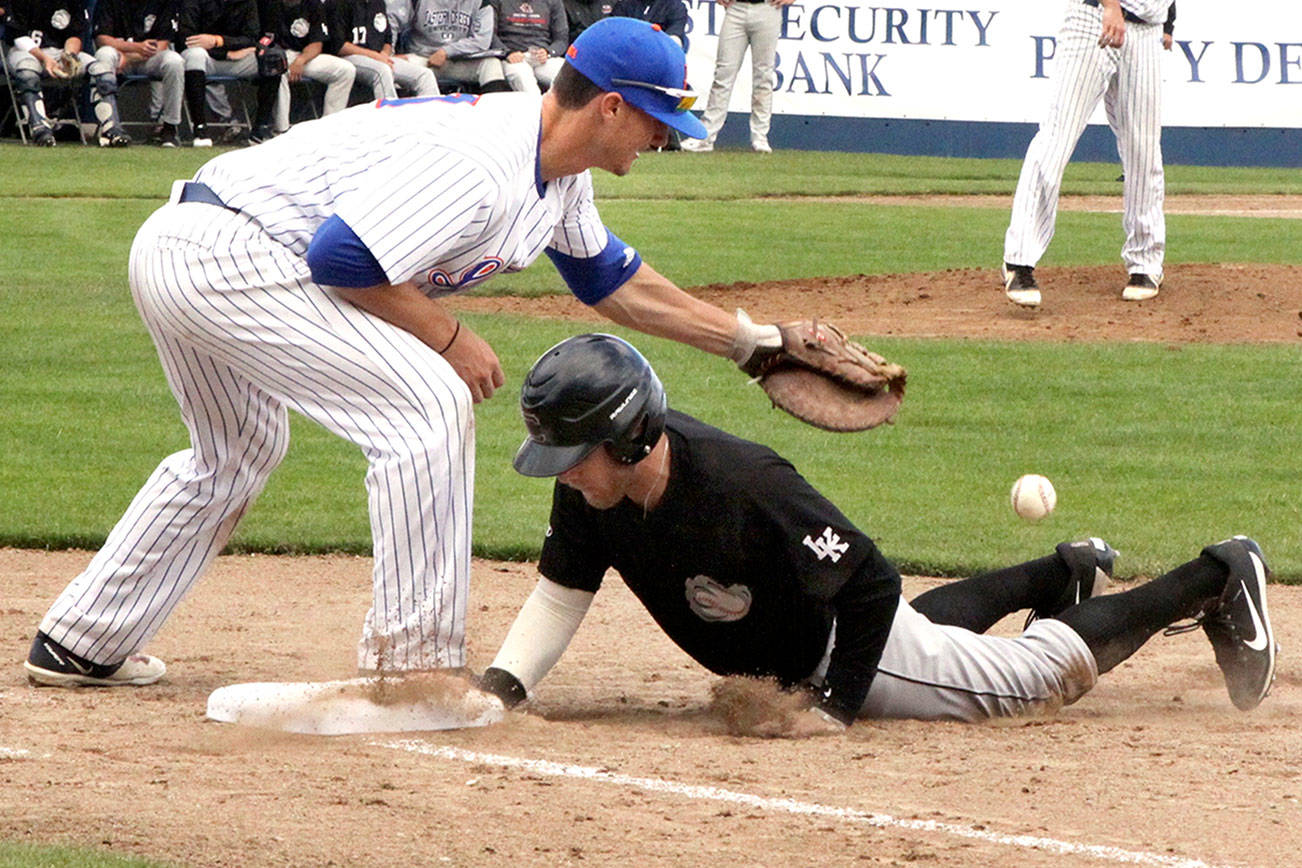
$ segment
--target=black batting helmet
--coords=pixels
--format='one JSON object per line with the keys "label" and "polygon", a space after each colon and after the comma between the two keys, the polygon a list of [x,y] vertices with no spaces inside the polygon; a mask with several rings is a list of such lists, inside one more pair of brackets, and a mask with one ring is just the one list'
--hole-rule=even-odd
{"label": "black batting helmet", "polygon": [[521,408],[528,434],[514,458],[514,467],[520,474],[533,477],[555,476],[575,466],[597,447],[606,443],[613,457],[626,464],[637,463],[651,451],[663,432],[667,407],[663,386],[645,358],[628,342],[608,334],[585,334],[562,341],[542,355],[527,374],[521,391]]}

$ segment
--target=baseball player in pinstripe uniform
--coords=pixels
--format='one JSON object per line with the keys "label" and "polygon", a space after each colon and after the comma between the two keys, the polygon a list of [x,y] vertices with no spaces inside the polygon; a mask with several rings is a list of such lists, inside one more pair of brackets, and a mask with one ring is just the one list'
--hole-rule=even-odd
{"label": "baseball player in pinstripe uniform", "polygon": [[146,684],[163,675],[163,663],[139,652],[209,565],[288,448],[288,408],[360,446],[370,463],[366,477],[374,548],[374,602],[364,621],[357,657],[362,670],[404,670],[462,667],[469,578],[474,450],[473,403],[490,397],[505,379],[493,349],[437,300],[548,254],[577,297],[617,323],[745,362],[759,345],[781,345],[777,326],[759,326],[693,298],[657,273],[603,225],[593,201],[590,167],[625,175],[641,150],[663,146],[670,125],[688,135],[704,134],[684,89],[686,57],[675,41],[641,20],[610,19],[586,31],[547,96],[505,93],[482,97],[436,97],[372,103],[299,125],[263,145],[218,156],[173,189],[172,199],[145,222],[132,243],[130,285],[191,435],[191,448],[163,459],[85,571],[71,582],[43,619],[26,665],[30,678],[42,684]]}
{"label": "baseball player in pinstripe uniform", "polygon": [[1160,141],[1160,54],[1164,46],[1163,27],[1173,0],[1068,0],[1066,19],[1057,40],[1056,56],[1058,85],[1049,114],[1029,146],[1018,182],[1005,241],[1003,274],[1006,296],[1016,305],[1036,308],[1042,299],[1033,270],[1053,237],[1060,186],[1065,167],[1096,106],[1102,99],[1116,140],[1125,177],[1123,227],[1127,237],[1121,254],[1130,276],[1121,296],[1126,300],[1139,301],[1156,297],[1161,283],[1165,247],[1164,180]]}
{"label": "baseball player in pinstripe uniform", "polygon": [[[1173,622],[1192,617],[1210,639],[1233,703],[1243,711],[1256,707],[1272,686],[1276,649],[1266,606],[1266,567],[1257,543],[1240,536],[1209,546],[1195,559],[1126,593],[1099,596],[1112,573],[1116,552],[1098,538],[1062,544],[1046,557],[932,589],[909,602],[900,595],[900,576],[873,543],[778,454],[667,408],[663,388],[644,358],[628,343],[610,335],[590,334],[568,339],[543,354],[525,379],[520,404],[528,435],[515,457],[515,469],[527,476],[556,478],[550,521],[539,564],[541,577],[480,683],[510,706],[521,702],[562,655],[610,568],[615,569],[666,634],[688,654],[716,674],[772,677],[785,686],[808,688],[812,705],[783,735],[837,733],[860,717],[974,720],[1051,712],[1080,698],[1106,673]],[[1026,629],[1017,637],[982,635],[1002,618],[1024,608],[1032,611]]]}

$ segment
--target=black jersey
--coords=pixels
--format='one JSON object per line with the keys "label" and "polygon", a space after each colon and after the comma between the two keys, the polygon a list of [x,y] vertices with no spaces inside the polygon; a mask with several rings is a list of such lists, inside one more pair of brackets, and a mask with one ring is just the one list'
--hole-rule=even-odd
{"label": "black jersey", "polygon": [[199,34],[210,34],[221,35],[225,41],[223,47],[210,49],[209,54],[216,59],[226,59],[229,52],[233,52],[256,44],[263,31],[260,24],[259,8],[255,0],[178,0],[178,18],[177,39],[178,45],[183,45],[188,36]]}
{"label": "black jersey", "polygon": [[607,511],[590,508],[578,491],[556,483],[550,524],[538,569],[558,585],[596,592],[608,567],[614,567],[667,635],[696,661],[717,674],[771,676],[790,686],[809,676],[823,657],[835,618],[836,638],[822,706],[848,721],[862,705],[888,635],[901,592],[899,574],[869,539],[782,458],[768,448],[738,438],[672,410],[665,425],[670,441],[670,476],[661,503],[649,513],[627,500]]}
{"label": "black jersey", "polygon": [[171,41],[175,40],[177,10],[175,0],[99,0],[95,7],[94,36],[104,35],[126,40],[142,41],[150,39]]}
{"label": "black jersey", "polygon": [[34,40],[41,48],[63,48],[69,38],[85,39],[88,26],[88,12],[82,0],[8,0],[2,4],[6,9],[5,41],[12,44],[17,37],[26,36]]}
{"label": "black jersey", "polygon": [[382,52],[385,46],[393,41],[384,0],[324,0],[324,11],[327,30],[326,50],[337,55],[345,42],[377,52]]}
{"label": "black jersey", "polygon": [[275,33],[279,44],[288,49],[301,52],[312,42],[326,42],[326,30],[322,0],[270,0],[261,5],[261,21],[264,32]]}

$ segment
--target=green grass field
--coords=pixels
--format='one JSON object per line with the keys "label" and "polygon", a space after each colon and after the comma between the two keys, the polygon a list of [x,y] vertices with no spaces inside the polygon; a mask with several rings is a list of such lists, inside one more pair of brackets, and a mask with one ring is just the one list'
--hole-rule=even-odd
{"label": "green grass field", "polygon": [[[910,368],[910,396],[896,426],[861,435],[825,435],[778,413],[726,363],[668,342],[629,335],[654,361],[676,406],[784,453],[907,570],[957,575],[1043,553],[1058,540],[1100,533],[1122,550],[1121,574],[1151,575],[1231,532],[1249,532],[1260,538],[1281,579],[1302,582],[1302,500],[1298,484],[1302,355],[1295,346],[1062,345],[874,338],[873,345]],[[212,153],[133,148],[125,152],[74,148],[40,151],[0,144],[0,475],[0,544],[33,547],[97,546],[161,456],[187,446],[187,437],[125,286],[126,255],[135,228],[166,195],[172,179],[189,176]],[[813,201],[807,197],[906,193],[1011,194],[1019,167],[1016,161],[940,160],[868,155],[720,152],[707,156],[648,154],[628,178],[596,177],[606,222],[680,284],[995,266],[1007,215],[1002,208],[875,207],[851,200]],[[514,400],[519,381],[538,352],[576,330],[571,323],[470,315],[466,320],[494,344],[508,373],[508,388],[479,410],[476,552],[494,557],[535,556],[546,521],[549,485],[511,473],[508,461],[522,435]],[[291,452],[233,541],[241,551],[369,551],[360,454],[311,424],[295,418]],[[1171,262],[1299,262],[1302,257],[1302,222],[1173,216],[1168,218]],[[1168,193],[1302,193],[1302,171],[1169,167]],[[1115,215],[1064,213],[1046,265],[1115,264],[1120,231]],[[1007,507],[1008,486],[1027,470],[1048,474],[1059,487],[1059,509],[1040,525],[1020,522]],[[146,865],[95,851],[0,843],[0,866]],[[1063,187],[1066,193],[1117,194],[1114,164],[1072,164]],[[482,291],[533,294],[565,291],[546,261]]]}
{"label": "green grass field", "polygon": [[[906,569],[957,575],[1039,553],[1062,538],[1104,534],[1123,552],[1122,574],[1150,575],[1233,531],[1258,535],[1282,578],[1302,581],[1296,450],[1302,415],[1294,396],[1302,374],[1302,357],[1293,346],[1070,345],[873,339],[910,369],[911,394],[897,426],[861,435],[828,435],[774,412],[729,364],[670,343],[628,334],[656,363],[675,406],[779,449]],[[40,151],[0,145],[0,304],[0,391],[3,395],[0,544],[40,547],[97,546],[160,457],[187,445],[186,434],[126,289],[126,254],[134,229],[165,195],[173,178],[187,176],[212,154],[139,148],[110,152],[73,148]],[[813,201],[806,197],[876,193],[1012,193],[1017,161],[941,160],[842,154],[720,152],[712,155],[650,154],[626,178],[596,177],[603,217],[656,267],[681,284],[994,266],[1008,215],[1003,208],[876,206],[853,200]],[[509,376],[508,388],[479,409],[475,551],[492,557],[535,556],[546,520],[549,486],[514,475],[508,461],[522,434],[513,399],[521,377],[541,350],[575,331],[573,324],[475,315],[467,321],[494,343]],[[232,542],[241,551],[369,551],[360,454],[309,423],[295,419],[291,452]],[[1177,216],[1169,217],[1170,262],[1298,262],[1302,230],[1298,221]],[[1063,213],[1047,265],[1115,263],[1120,231],[1116,214]],[[1170,192],[1302,192],[1300,171],[1168,167]],[[1011,481],[1027,470],[1046,473],[1060,489],[1059,510],[1037,526],[1018,521],[1005,504]],[[564,291],[546,260],[482,291],[528,294]],[[1075,193],[1118,193],[1112,164],[1071,165],[1065,189]]]}

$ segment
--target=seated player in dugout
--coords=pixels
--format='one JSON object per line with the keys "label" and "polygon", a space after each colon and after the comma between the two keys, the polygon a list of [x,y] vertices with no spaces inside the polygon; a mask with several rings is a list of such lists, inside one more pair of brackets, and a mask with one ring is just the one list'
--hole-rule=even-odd
{"label": "seated player in dugout", "polygon": [[[857,718],[982,719],[1048,713],[1076,701],[1159,630],[1203,629],[1236,707],[1255,708],[1271,688],[1277,649],[1266,610],[1266,565],[1257,543],[1241,535],[1206,547],[1196,558],[1130,591],[1099,596],[1112,573],[1116,552],[1099,538],[1062,543],[1048,556],[929,590],[908,602],[901,595],[901,576],[873,543],[778,454],[670,409],[652,367],[629,343],[610,335],[588,334],[556,344],[535,363],[522,386],[521,407],[528,433],[513,462],[523,476],[556,477],[551,514],[539,564],[541,576],[480,683],[510,706],[523,702],[565,651],[609,568],[614,568],[668,636],[696,661],[718,675],[764,677],[808,694],[810,705],[780,734],[802,736],[840,732]],[[1029,608],[1028,627],[1017,637],[987,636],[983,632],[1009,614]]]}

